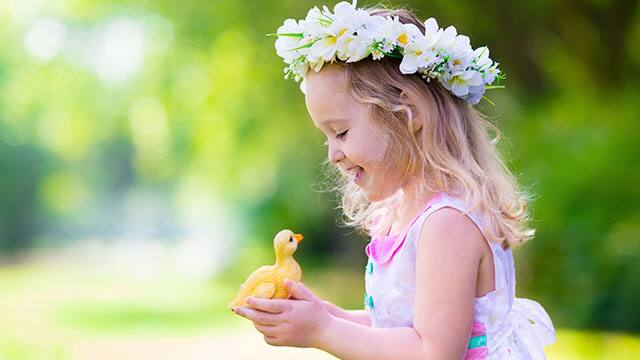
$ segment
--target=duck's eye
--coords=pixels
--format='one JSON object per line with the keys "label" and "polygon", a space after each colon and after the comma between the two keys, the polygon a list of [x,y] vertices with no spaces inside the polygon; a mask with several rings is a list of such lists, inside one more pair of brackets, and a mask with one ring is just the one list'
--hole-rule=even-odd
{"label": "duck's eye", "polygon": [[293,242],[293,238],[290,238],[289,241],[292,242]]}

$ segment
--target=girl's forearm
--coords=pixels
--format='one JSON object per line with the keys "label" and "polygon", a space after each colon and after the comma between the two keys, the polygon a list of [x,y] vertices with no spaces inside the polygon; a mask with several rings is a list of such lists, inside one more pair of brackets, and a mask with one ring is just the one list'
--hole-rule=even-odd
{"label": "girl's forearm", "polygon": [[344,360],[369,360],[373,359],[390,360],[411,360],[415,359],[426,360],[436,359],[429,350],[416,331],[412,327],[390,328],[373,328],[337,317],[332,317],[331,321],[324,330],[322,338],[317,346],[318,348]]}
{"label": "girl's forearm", "polygon": [[366,310],[345,310],[325,300],[325,307],[333,316],[347,320],[353,322],[367,326],[371,326],[371,323],[368,311]]}

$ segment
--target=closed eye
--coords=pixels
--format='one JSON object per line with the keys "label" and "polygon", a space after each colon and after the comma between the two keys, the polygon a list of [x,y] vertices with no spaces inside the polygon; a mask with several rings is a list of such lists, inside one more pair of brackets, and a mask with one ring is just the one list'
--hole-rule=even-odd
{"label": "closed eye", "polygon": [[[345,131],[341,133],[336,135],[336,138],[341,139],[348,133],[348,130]],[[328,146],[328,141],[325,141],[324,144],[326,146]]]}

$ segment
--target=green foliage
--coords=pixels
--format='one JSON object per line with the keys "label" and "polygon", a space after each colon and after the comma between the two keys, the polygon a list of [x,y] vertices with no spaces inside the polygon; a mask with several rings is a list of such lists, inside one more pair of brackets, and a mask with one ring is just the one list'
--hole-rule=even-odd
{"label": "green foliage", "polygon": [[[297,83],[283,80],[283,64],[274,52],[272,34],[285,18],[302,18],[315,2],[159,1],[60,0],[44,2],[30,7],[17,0],[0,3],[0,206],[0,253],[11,254],[45,244],[79,242],[92,238],[110,239],[137,238],[179,242],[196,234],[213,240],[221,268],[232,263],[235,255],[260,253],[230,267],[238,279],[269,252],[274,233],[287,227],[306,235],[299,257],[306,264],[342,263],[348,258],[356,269],[361,268],[363,238],[336,226],[335,200],[319,192],[321,164],[326,156],[322,136],[311,124]],[[519,293],[541,300],[558,326],[640,331],[640,313],[634,309],[640,298],[640,211],[640,178],[638,130],[640,87],[640,15],[637,1],[578,2],[569,5],[534,1],[493,3],[470,1],[409,2],[424,19],[434,15],[442,26],[454,24],[461,33],[470,34],[473,47],[487,45],[508,76],[505,89],[486,93],[493,106],[481,103],[503,130],[509,143],[500,144],[523,185],[538,197],[532,206],[536,239],[516,251]],[[179,317],[170,307],[139,305],[130,308],[117,303],[70,306],[61,319],[78,325],[77,318],[87,318],[107,329],[151,316],[181,326],[196,326],[198,315],[211,303],[201,302]],[[17,343],[10,354],[27,351]],[[262,248],[251,253],[238,250],[257,246]]]}

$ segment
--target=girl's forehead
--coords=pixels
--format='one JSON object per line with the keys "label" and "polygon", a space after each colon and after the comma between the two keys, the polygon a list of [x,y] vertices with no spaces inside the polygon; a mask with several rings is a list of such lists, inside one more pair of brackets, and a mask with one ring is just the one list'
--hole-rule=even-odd
{"label": "girl's forehead", "polygon": [[329,110],[331,108],[348,106],[349,104],[353,103],[353,99],[347,90],[343,88],[336,83],[331,81],[315,81],[317,82],[310,81],[307,86],[307,90],[305,96],[306,103],[313,105],[315,107]]}
{"label": "girl's forehead", "polygon": [[324,117],[317,120],[314,119],[315,126],[320,129],[334,129],[339,128],[343,126],[348,123],[349,119],[342,117]]}
{"label": "girl's forehead", "polygon": [[358,106],[363,106],[352,99],[347,99],[343,95],[332,93],[321,94],[308,91],[306,98],[307,109],[317,127],[322,127],[337,126],[347,122],[358,116],[361,110]]}
{"label": "girl's forehead", "polygon": [[347,82],[345,70],[336,65],[324,66],[320,71],[316,72],[312,70],[309,70],[306,82],[306,97],[316,101],[323,98],[332,98],[332,100],[346,99],[349,100],[350,96],[347,86]]}

